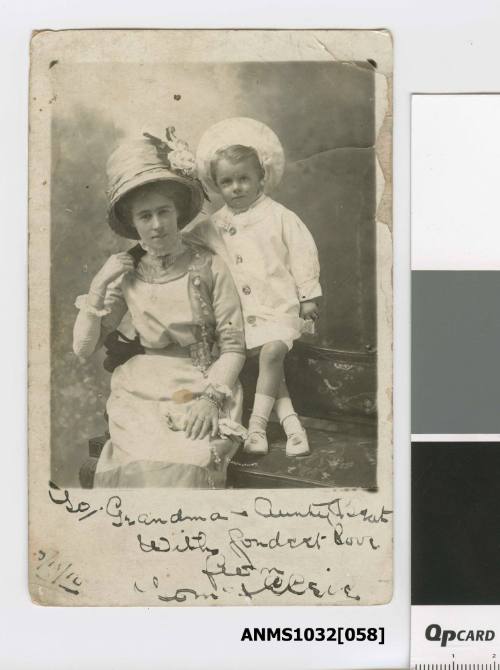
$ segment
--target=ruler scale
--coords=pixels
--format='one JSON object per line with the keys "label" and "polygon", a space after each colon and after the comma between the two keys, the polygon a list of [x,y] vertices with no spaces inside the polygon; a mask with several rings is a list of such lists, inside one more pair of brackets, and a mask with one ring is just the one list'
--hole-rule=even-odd
{"label": "ruler scale", "polygon": [[500,162],[500,95],[414,95],[412,99],[412,541],[411,667],[417,670],[500,670],[500,221],[498,201]]}
{"label": "ruler scale", "polygon": [[500,670],[500,664],[496,662],[484,663],[468,663],[470,664],[457,663],[453,662],[441,664],[426,663],[418,663],[414,665],[415,670]]}
{"label": "ruler scale", "polygon": [[500,664],[495,662],[487,663],[469,663],[467,664],[451,662],[446,664],[420,663],[414,665],[415,670],[500,670]]}

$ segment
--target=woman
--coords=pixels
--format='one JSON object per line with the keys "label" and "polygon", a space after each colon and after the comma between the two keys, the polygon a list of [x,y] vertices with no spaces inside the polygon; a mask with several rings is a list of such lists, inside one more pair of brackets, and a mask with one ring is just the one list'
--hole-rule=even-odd
{"label": "woman", "polygon": [[203,201],[203,189],[194,175],[194,160],[185,143],[176,140],[169,128],[166,143],[147,134],[143,139],[121,145],[108,160],[109,198],[108,223],[117,234],[140,242],[131,251],[112,255],[92,280],[88,295],[79,297],[76,304],[80,309],[74,329],[74,351],[81,359],[90,356],[118,326],[127,312],[138,337],[133,355],[114,370],[111,381],[111,394],[107,404],[110,438],[105,444],[97,465],[94,486],[113,487],[224,487],[227,464],[237,447],[242,396],[237,379],[245,358],[243,327],[238,295],[228,270],[220,259],[207,251],[193,248],[184,244],[179,231],[200,212]]}

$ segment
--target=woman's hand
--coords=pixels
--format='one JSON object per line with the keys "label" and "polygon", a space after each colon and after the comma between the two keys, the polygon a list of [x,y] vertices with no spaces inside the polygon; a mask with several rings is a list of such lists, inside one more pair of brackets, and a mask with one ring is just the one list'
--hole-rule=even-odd
{"label": "woman's hand", "polygon": [[315,322],[319,317],[319,309],[318,305],[315,301],[309,300],[311,301],[305,301],[300,304],[300,317],[304,319],[311,319]]}
{"label": "woman's hand", "polygon": [[187,437],[191,439],[204,439],[209,433],[212,438],[217,437],[219,424],[219,411],[215,404],[206,398],[199,397],[189,410],[185,419],[184,430]]}
{"label": "woman's hand", "polygon": [[130,271],[134,270],[134,261],[131,255],[127,252],[120,252],[109,257],[92,281],[92,290],[105,293],[107,286],[121,275]]}

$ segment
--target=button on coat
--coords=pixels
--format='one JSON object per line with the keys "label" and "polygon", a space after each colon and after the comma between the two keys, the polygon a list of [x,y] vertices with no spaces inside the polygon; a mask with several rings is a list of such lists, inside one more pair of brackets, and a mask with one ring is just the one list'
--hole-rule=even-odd
{"label": "button on coat", "polygon": [[[239,291],[246,325],[253,325],[245,330],[247,348],[253,348],[277,339],[290,340],[300,337],[303,323],[299,316],[300,302],[317,298],[322,294],[319,282],[319,263],[316,245],[309,230],[296,214],[267,196],[262,196],[244,213],[233,213],[227,205],[214,213],[210,219],[191,224],[182,232],[186,239],[194,243],[206,246],[223,258],[228,265]],[[256,318],[255,325],[248,321],[249,315]],[[242,251],[245,255],[245,263],[239,261]]]}

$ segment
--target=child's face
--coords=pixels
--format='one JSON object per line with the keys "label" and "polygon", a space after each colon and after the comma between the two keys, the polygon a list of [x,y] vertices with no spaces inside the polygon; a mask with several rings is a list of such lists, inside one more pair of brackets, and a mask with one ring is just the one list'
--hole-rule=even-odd
{"label": "child's face", "polygon": [[248,159],[235,163],[223,158],[218,161],[216,167],[216,184],[219,189],[224,200],[233,210],[245,211],[259,196],[262,192],[263,188],[263,180],[257,170],[255,165],[251,159]]}

